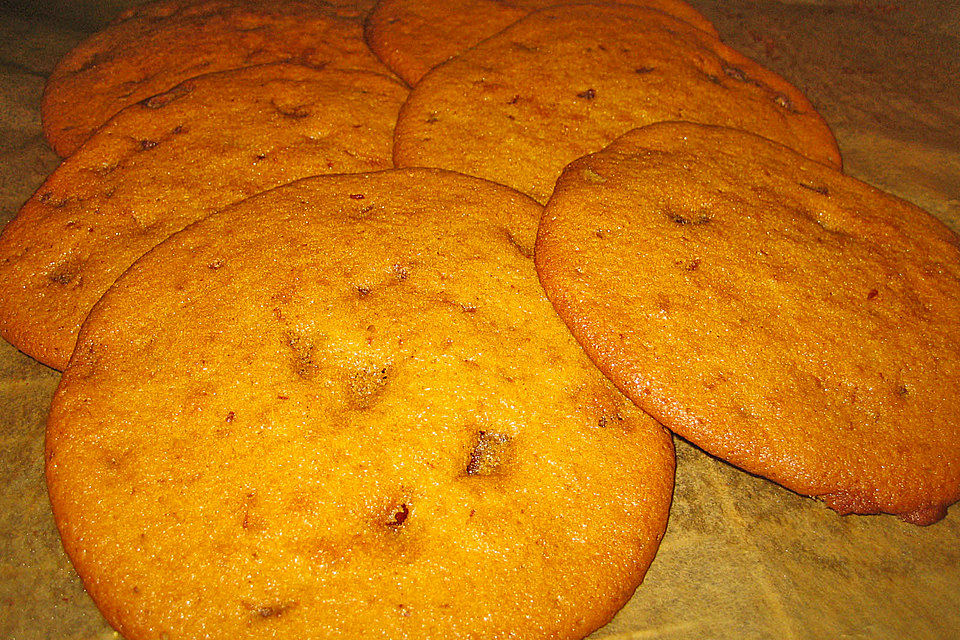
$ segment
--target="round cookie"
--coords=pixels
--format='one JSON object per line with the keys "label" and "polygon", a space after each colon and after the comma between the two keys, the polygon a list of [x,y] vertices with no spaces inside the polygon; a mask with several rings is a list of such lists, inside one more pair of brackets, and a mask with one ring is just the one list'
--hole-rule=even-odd
{"label": "round cookie", "polygon": [[891,513],[916,524],[933,523],[960,497],[960,408],[956,396],[960,375],[960,239],[925,211],[766,140],[741,131],[683,123],[665,123],[631,131],[601,152],[576,161],[565,170],[542,218],[536,250],[537,269],[548,296],[592,359],[628,396],[668,427],[710,453],[804,495],[815,496],[840,513]]}
{"label": "round cookie", "polygon": [[[432,68],[502,30],[535,10],[566,3],[560,0],[463,0],[453,4],[444,0],[380,0],[366,18],[364,36],[372,51],[392,70],[411,85],[415,84]],[[625,3],[659,10],[684,20],[713,35],[718,37],[715,27],[695,9],[682,0],[627,0]]]}
{"label": "round cookie", "polygon": [[342,9],[351,9],[357,12],[358,17],[363,21],[377,4],[377,0],[337,0],[330,3]]}
{"label": "round cookie", "polygon": [[622,5],[568,5],[538,11],[431,71],[414,87],[397,123],[394,160],[397,166],[428,166],[445,168],[503,183],[546,203],[563,166],[582,155],[599,150],[616,137],[637,126],[665,120],[685,120],[740,127],[782,142],[816,159],[839,167],[839,153],[830,129],[795,87],[696,28],[660,12]]}
{"label": "round cookie", "polygon": [[24,206],[0,237],[0,333],[18,348],[57,370],[66,366],[84,317],[111,283],[144,252],[183,227],[238,200],[306,176],[391,169],[393,125],[408,90],[397,80],[371,72],[309,68],[280,62],[201,76],[122,111],[60,165]]}
{"label": "round cookie", "polygon": [[531,258],[540,206],[508,188],[444,171],[413,170],[309,178],[248,199],[191,226],[151,251],[122,276],[91,312],[55,397],[47,431],[47,481],[63,543],[87,589],[112,625],[129,640],[163,637],[247,638],[580,638],[610,619],[642,580],[665,528],[674,474],[671,435],[626,399],[588,360],[542,294]]}
{"label": "round cookie", "polygon": [[167,90],[185,80],[203,74],[259,64],[286,61],[321,68],[329,66],[389,73],[367,48],[362,37],[362,15],[347,2],[341,6],[298,0],[161,0],[124,11],[111,25],[79,44],[59,62],[46,84],[41,109],[44,134],[55,151],[64,158],[74,152],[92,132],[123,108]]}

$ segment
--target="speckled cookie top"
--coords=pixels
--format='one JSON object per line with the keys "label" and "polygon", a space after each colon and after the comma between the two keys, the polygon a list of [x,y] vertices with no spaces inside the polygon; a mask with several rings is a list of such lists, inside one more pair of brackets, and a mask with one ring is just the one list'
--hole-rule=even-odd
{"label": "speckled cookie top", "polygon": [[47,179],[0,236],[0,334],[20,349],[58,370],[67,365],[82,320],[109,285],[138,257],[177,230],[229,204],[268,189],[310,175],[390,169],[394,120],[408,92],[398,80],[371,72],[313,68],[281,63],[205,75],[185,82],[173,89],[126,109],[111,120]]}
{"label": "speckled cookie top", "polygon": [[817,496],[841,513],[893,513],[920,525],[939,519],[960,496],[960,409],[955,392],[960,381],[960,239],[941,223],[918,208],[769,141],[739,131],[672,122],[632,131],[599,153],[581,159],[566,168],[541,222],[536,252],[538,271],[547,294],[591,357],[635,401],[669,427],[715,455],[803,494]]}
{"label": "speckled cookie top", "polygon": [[839,153],[830,129],[796,88],[701,30],[663,13],[629,6],[571,5],[540,10],[434,69],[418,83],[401,112],[396,131],[395,161],[398,166],[433,166],[454,170],[507,184],[545,203],[564,165],[583,155],[599,150],[616,137],[637,126],[665,120],[686,120],[744,128],[781,142],[817,160],[839,166]]}
{"label": "speckled cookie top", "polygon": [[[391,69],[410,84],[415,84],[433,67],[477,44],[532,12],[542,8],[568,3],[561,0],[460,0],[454,4],[447,0],[380,0],[365,20],[365,37],[373,52]],[[714,26],[694,8],[681,0],[628,0],[623,3],[660,10],[682,19],[713,35],[717,35]]]}
{"label": "speckled cookie top", "polygon": [[672,486],[673,454],[669,434],[619,393],[586,358],[543,295],[531,261],[540,206],[509,188],[446,172],[417,170],[311,178],[262,194],[201,221],[165,242],[132,266],[92,311],[54,401],[48,428],[47,479],[64,546],[108,621],[131,640],[162,637],[399,638],[580,638],[608,620],[638,586],[664,531]]}
{"label": "speckled cookie top", "polygon": [[163,0],[124,11],[111,25],[79,44],[58,63],[45,88],[42,106],[43,132],[56,152],[64,157],[72,154],[92,132],[122,108],[169,89],[186,79],[208,73],[272,62],[294,62],[319,68],[332,67],[389,73],[363,43],[361,13],[349,3],[323,3],[298,0]]}

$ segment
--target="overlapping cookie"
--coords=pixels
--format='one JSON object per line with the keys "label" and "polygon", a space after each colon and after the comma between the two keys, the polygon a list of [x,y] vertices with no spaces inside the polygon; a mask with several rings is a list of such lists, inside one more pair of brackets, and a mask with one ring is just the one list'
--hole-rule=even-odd
{"label": "overlapping cookie", "polygon": [[830,129],[796,88],[693,26],[660,12],[628,6],[568,5],[538,11],[429,72],[413,90],[401,113],[396,130],[395,163],[399,166],[429,166],[446,168],[500,182],[546,202],[563,167],[578,157],[597,150],[631,128],[658,121],[685,120],[743,128],[781,142],[818,161],[840,166],[839,152]]}
{"label": "overlapping cookie", "polygon": [[515,191],[477,179],[429,169],[304,179],[239,203],[174,235],[131,267],[91,312],[53,402],[47,439],[47,478],[57,523],[67,552],[106,618],[129,640],[160,637],[409,638],[580,638],[607,621],[640,583],[665,527],[674,475],[670,434],[629,402],[587,359],[544,297],[531,260],[540,206]]}
{"label": "overlapping cookie", "polygon": [[602,151],[572,163],[563,174],[542,218],[536,250],[537,269],[549,298],[593,360],[634,401],[673,430],[713,454],[800,493],[818,497],[840,513],[892,513],[918,525],[935,522],[960,495],[960,406],[955,395],[960,381],[960,239],[936,219],[917,208],[770,141],[736,130],[671,122],[632,131]]}
{"label": "overlapping cookie", "polygon": [[256,66],[198,77],[124,110],[103,127],[49,177],[0,236],[0,332],[11,344],[48,365],[62,370],[70,357],[80,324],[99,297],[134,260],[169,235],[227,205],[270,188],[311,175],[391,169],[393,126],[407,89],[396,79],[371,72],[312,68],[282,63]]}
{"label": "overlapping cookie", "polygon": [[[417,83],[431,68],[475,45],[538,9],[565,3],[561,0],[463,0],[454,3],[444,0],[380,0],[367,17],[365,24],[365,38],[372,51],[398,75],[412,85]],[[628,0],[624,3],[660,10],[684,20],[712,35],[717,35],[714,26],[695,9],[682,0]]]}
{"label": "overlapping cookie", "polygon": [[111,25],[81,43],[58,63],[47,83],[42,101],[42,121],[45,136],[56,152],[63,157],[72,154],[93,131],[121,109],[168,89],[187,79],[207,73],[272,62],[293,62],[321,69],[327,67],[389,72],[365,46],[362,36],[362,15],[350,3],[335,4],[296,0],[161,0],[123,12]]}

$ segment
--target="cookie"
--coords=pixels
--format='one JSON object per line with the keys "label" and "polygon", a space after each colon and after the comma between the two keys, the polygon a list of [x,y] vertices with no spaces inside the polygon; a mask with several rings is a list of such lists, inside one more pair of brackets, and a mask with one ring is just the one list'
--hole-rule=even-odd
{"label": "cookie", "polygon": [[[427,71],[509,26],[533,11],[547,7],[566,3],[556,0],[466,0],[453,4],[439,0],[381,0],[366,17],[364,33],[365,38],[371,49],[388,67],[411,85],[416,84]],[[681,0],[632,0],[625,3],[659,10],[684,20],[713,35],[718,37],[715,27],[695,9]]]}
{"label": "cookie", "polygon": [[570,5],[538,11],[431,71],[414,88],[397,121],[394,161],[399,166],[428,166],[444,168],[504,183],[545,203],[564,165],[585,154],[599,150],[615,138],[638,125],[667,120],[686,120],[744,128],[791,146],[815,159],[839,167],[840,157],[831,131],[799,91],[780,78],[696,28],[660,12],[626,6]]}
{"label": "cookie", "polygon": [[120,278],[90,314],[52,405],[47,442],[47,481],[64,547],[104,616],[126,637],[291,638],[580,638],[607,621],[639,585],[665,527],[674,474],[670,434],[629,402],[588,360],[544,297],[530,257],[541,207],[505,187],[448,172],[413,170],[309,178],[244,201],[190,227],[148,253]]}
{"label": "cookie", "polygon": [[960,383],[960,239],[936,219],[916,207],[770,141],[737,130],[667,122],[632,131],[602,151],[574,162],[564,171],[542,219],[536,250],[538,272],[549,298],[593,360],[629,397],[675,432],[714,455],[804,495],[815,496],[840,513],[890,513],[917,524],[934,523],[960,495],[960,407],[954,393]]}
{"label": "cookie", "polygon": [[377,3],[377,0],[339,0],[329,3],[341,9],[351,9],[355,11],[358,18],[364,21]]}
{"label": "cookie", "polygon": [[45,181],[0,236],[0,334],[21,350],[52,367],[62,370],[70,357],[80,324],[99,297],[134,260],[165,238],[189,224],[243,198],[309,175],[391,169],[393,125],[408,90],[396,79],[365,71],[319,70],[280,62],[201,76],[124,110],[103,127]]}
{"label": "cookie", "polygon": [[356,8],[298,0],[163,0],[125,11],[111,25],[81,43],[59,62],[45,86],[41,109],[44,134],[55,151],[64,158],[74,152],[91,133],[121,109],[169,89],[183,81],[202,74],[273,62],[294,62],[318,68],[330,66],[389,73],[362,41],[362,16]]}

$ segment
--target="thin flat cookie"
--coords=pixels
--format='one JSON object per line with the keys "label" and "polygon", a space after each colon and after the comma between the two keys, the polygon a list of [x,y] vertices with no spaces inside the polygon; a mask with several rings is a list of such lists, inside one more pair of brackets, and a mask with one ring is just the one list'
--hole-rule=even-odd
{"label": "thin flat cookie", "polygon": [[184,80],[203,74],[272,62],[293,62],[317,68],[332,67],[390,73],[365,46],[362,35],[362,17],[356,8],[298,0],[163,0],[125,11],[109,26],[78,45],[60,61],[47,82],[41,107],[44,134],[55,151],[64,158],[74,152],[92,132],[125,107],[170,89]]}
{"label": "thin flat cookie", "polygon": [[92,311],[53,402],[47,439],[47,479],[55,515],[68,555],[105,616],[125,638],[237,638],[344,639],[580,638],[607,621],[639,585],[664,532],[674,478],[671,435],[630,403],[588,360],[542,294],[531,258],[540,206],[502,186],[446,172],[415,170],[310,178],[246,200],[179,233],[134,264]]}
{"label": "thin flat cookie", "polygon": [[445,168],[506,184],[545,203],[564,165],[585,154],[599,150],[618,136],[635,127],[659,121],[685,120],[743,128],[785,144],[816,160],[839,167],[840,156],[832,132],[802,94],[789,83],[696,28],[660,12],[628,6],[569,5],[536,12],[434,69],[415,86],[400,115],[396,130],[395,163],[399,166],[428,166]]}
{"label": "thin flat cookie", "polygon": [[549,298],[593,359],[628,396],[670,428],[712,454],[805,495],[815,496],[840,513],[891,513],[917,525],[936,522],[960,496],[960,405],[955,394],[960,382],[960,238],[925,211],[769,141],[741,131],[672,122],[632,131],[599,153],[581,159],[566,168],[541,222],[536,251],[538,271]]}
{"label": "thin flat cookie", "polygon": [[[535,10],[566,3],[561,0],[462,0],[452,3],[447,0],[380,0],[367,17],[365,23],[365,38],[371,49],[388,67],[412,86],[416,83],[432,68],[502,30]],[[659,10],[684,20],[712,35],[718,37],[715,27],[698,11],[682,0],[627,0],[623,3]]]}
{"label": "thin flat cookie", "polygon": [[273,187],[311,175],[391,169],[393,125],[408,90],[396,79],[370,72],[315,69],[280,63],[200,76],[124,110],[103,127],[47,179],[0,236],[0,334],[22,351],[58,370],[67,365],[79,327],[89,310],[115,279],[142,254],[173,233],[227,205]]}

